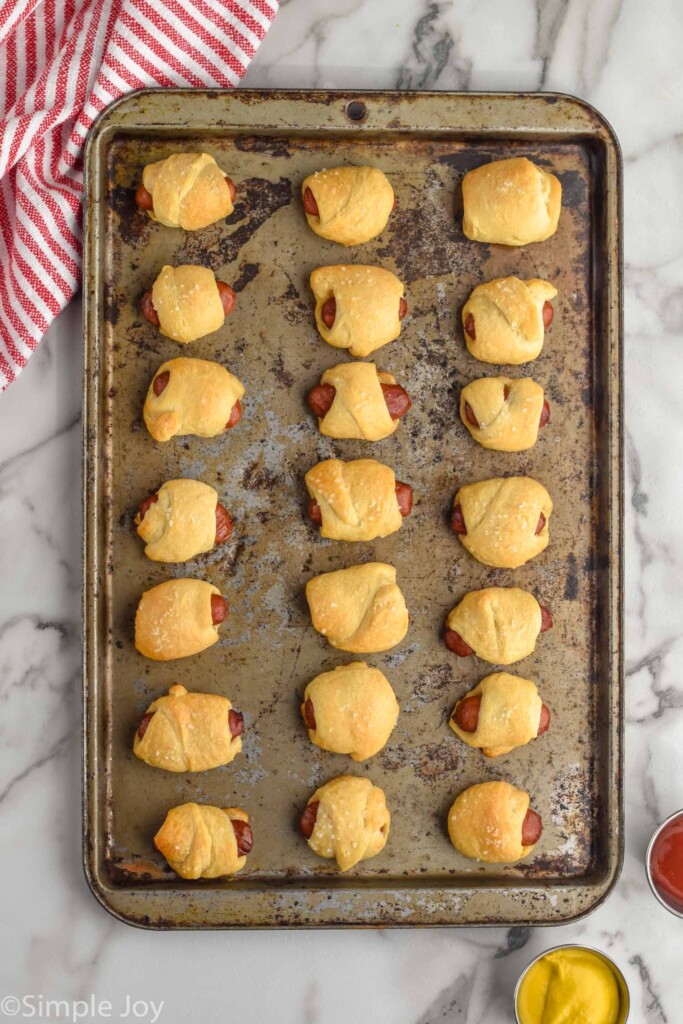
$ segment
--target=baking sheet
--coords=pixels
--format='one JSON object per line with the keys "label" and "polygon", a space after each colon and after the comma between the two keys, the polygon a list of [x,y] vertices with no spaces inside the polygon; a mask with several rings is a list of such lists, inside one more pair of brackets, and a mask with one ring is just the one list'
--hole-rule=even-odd
{"label": "baking sheet", "polygon": [[[92,131],[87,154],[86,265],[84,674],[85,720],[85,862],[91,886],[108,910],[134,923],[155,927],[306,925],[560,923],[588,911],[604,897],[618,874],[621,856],[621,715],[620,166],[617,142],[600,116],[575,99],[553,96],[163,91],[141,92],[111,106]],[[402,707],[397,727],[384,750],[362,766],[310,745],[297,710],[303,689],[312,676],[352,659],[312,631],[304,596],[305,582],[316,573],[374,559],[394,563],[412,617],[408,636],[398,648],[365,659],[388,674]],[[324,369],[348,358],[316,335],[308,276],[315,266],[346,261],[382,264],[405,281],[410,312],[399,339],[372,357],[408,389],[414,405],[392,437],[374,445],[322,438],[303,400]],[[488,585],[518,585],[531,590],[552,610],[556,625],[512,671],[535,679],[554,717],[547,736],[493,762],[463,745],[445,724],[455,701],[493,668],[475,658],[457,659],[440,641],[443,618],[465,592]],[[548,278],[559,290],[542,357],[508,375],[531,375],[545,387],[553,415],[534,449],[516,455],[486,451],[472,440],[457,415],[460,388],[474,377],[502,372],[470,358],[462,340],[459,311],[475,284],[504,275]],[[557,234],[544,243],[519,249],[471,243],[461,234],[459,182],[468,168],[509,155],[526,155],[560,176],[564,208]],[[547,552],[514,572],[486,568],[470,558],[446,524],[454,493],[464,482],[511,474],[533,475],[548,488],[555,504]],[[132,755],[132,735],[147,705],[174,683],[227,695],[245,716],[244,752],[228,767],[199,775],[175,775],[147,767]],[[305,518],[305,470],[333,454],[348,459],[371,455],[391,465],[415,489],[415,508],[398,533],[367,545],[323,541]],[[179,354],[223,362],[247,386],[239,428],[215,439],[179,438],[160,446],[147,434],[140,415],[147,387],[158,365]],[[313,788],[346,771],[367,775],[385,790],[394,819],[385,852],[344,875],[311,853],[295,824]],[[231,542],[192,562],[174,567],[148,562],[132,521],[139,501],[168,478],[192,476],[214,485],[237,524]],[[195,657],[167,664],[147,661],[133,647],[133,615],[141,592],[172,576],[195,576],[213,582],[229,600],[232,613],[217,645]],[[499,777],[527,789],[545,827],[534,856],[513,866],[477,865],[455,853],[444,822],[455,795],[470,784]],[[227,221],[189,235],[156,225],[134,210],[134,193],[143,165],[178,150],[210,152],[239,185],[235,212]],[[255,842],[245,870],[231,880],[189,883],[172,875],[151,841],[170,806],[189,800],[241,806],[251,814]],[[382,236],[350,250],[320,239],[305,226],[299,184],[313,169],[342,163],[378,165],[390,176],[399,204]],[[138,300],[165,262],[206,264],[238,291],[236,310],[220,331],[185,348],[163,337],[139,316]],[[364,103],[366,117],[352,122],[347,103]]]}

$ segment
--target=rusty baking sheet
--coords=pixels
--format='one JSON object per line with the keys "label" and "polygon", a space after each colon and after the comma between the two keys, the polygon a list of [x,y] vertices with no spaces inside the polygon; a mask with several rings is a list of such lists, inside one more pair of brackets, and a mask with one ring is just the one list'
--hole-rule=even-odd
{"label": "rusty baking sheet", "polygon": [[[621,168],[618,142],[600,114],[576,99],[556,95],[166,91],[137,93],[110,106],[90,134],[86,160],[84,624],[84,857],[92,892],[112,913],[131,923],[155,928],[330,925],[552,924],[579,917],[602,901],[617,879],[622,855],[622,719]],[[309,744],[297,708],[309,678],[349,659],[326,645],[310,626],[303,591],[312,574],[374,558],[395,563],[411,614],[410,632],[399,648],[367,659],[390,677],[402,706],[399,723],[385,750],[361,766]],[[410,312],[400,339],[374,356],[409,389],[414,406],[394,436],[373,446],[321,438],[304,406],[304,394],[326,368],[345,358],[316,335],[307,278],[314,266],[345,261],[381,263],[406,282]],[[548,736],[494,762],[463,746],[445,725],[455,700],[491,670],[485,663],[451,656],[439,638],[444,615],[466,591],[489,584],[514,584],[532,589],[555,614],[555,627],[513,671],[536,679],[554,717]],[[477,447],[458,419],[458,391],[471,378],[498,370],[473,361],[463,343],[459,310],[474,284],[505,274],[548,277],[557,287],[556,314],[541,357],[518,374],[530,373],[546,387],[553,416],[534,450],[510,456]],[[246,385],[245,417],[237,430],[216,439],[183,438],[154,444],[140,420],[144,394],[158,365],[182,351],[141,319],[136,305],[163,262],[205,263],[239,292],[236,311],[221,330],[181,352],[227,364]],[[457,486],[494,475],[528,473],[546,484],[555,502],[549,550],[514,573],[487,569],[470,558],[445,523]],[[461,233],[459,184],[466,169],[511,154],[525,154],[561,177],[564,202],[558,233],[546,243],[515,249],[471,243]],[[130,743],[140,714],[173,682],[228,695],[246,716],[244,752],[231,766],[205,774],[175,776],[136,761]],[[323,542],[305,519],[304,472],[322,457],[355,458],[372,453],[415,487],[416,508],[399,533],[371,545]],[[394,820],[385,852],[345,875],[312,854],[296,829],[297,815],[315,786],[345,770],[366,774],[385,789]],[[471,783],[501,777],[528,789],[546,827],[535,856],[513,867],[481,866],[459,857],[448,841],[444,817],[455,795]],[[229,545],[177,568],[148,562],[133,528],[133,511],[151,489],[176,476],[199,477],[215,486],[237,523]],[[217,645],[197,657],[164,664],[147,661],[133,650],[132,617],[141,591],[175,574],[207,578],[229,597],[232,613]],[[230,881],[186,883],[171,874],[151,841],[170,806],[188,800],[243,806],[251,815],[256,840],[246,870]],[[228,220],[195,234],[165,229],[135,211],[133,196],[143,165],[177,150],[209,151],[239,185],[237,208]],[[399,205],[381,237],[349,251],[316,237],[305,225],[300,198],[301,179],[317,168],[347,163],[378,165],[391,177]]]}

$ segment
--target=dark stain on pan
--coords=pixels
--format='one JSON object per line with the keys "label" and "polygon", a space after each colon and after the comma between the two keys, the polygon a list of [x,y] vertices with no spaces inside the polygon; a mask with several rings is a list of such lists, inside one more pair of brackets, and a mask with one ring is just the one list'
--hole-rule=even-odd
{"label": "dark stain on pan", "polygon": [[453,673],[447,665],[434,665],[420,673],[415,682],[412,691],[412,698],[420,704],[426,704],[436,700],[441,700],[453,690],[454,684]]}
{"label": "dark stain on pan", "polygon": [[286,369],[282,352],[278,352],[273,363],[270,365],[270,371],[281,385],[286,388],[292,388],[295,383],[295,377]]}
{"label": "dark stain on pan", "polygon": [[562,384],[556,374],[551,374],[545,384],[544,389],[545,394],[551,402],[551,421],[552,423],[553,405],[561,406],[563,403],[563,395]]}
{"label": "dark stain on pan", "polygon": [[108,204],[118,216],[119,220],[118,228],[122,239],[125,243],[134,246],[138,243],[141,237],[147,230],[151,223],[147,215],[137,209],[135,202],[135,189],[124,187],[120,185],[112,185],[108,191]]}
{"label": "dark stain on pan", "polygon": [[263,489],[273,491],[281,481],[281,477],[275,474],[264,465],[263,459],[259,458],[248,466],[245,469],[242,479],[242,485],[246,490]]}
{"label": "dark stain on pan", "polygon": [[282,314],[284,318],[289,324],[294,326],[308,322],[315,330],[314,305],[312,298],[310,302],[302,300],[301,295],[291,279],[283,296],[284,303],[282,307]]}
{"label": "dark stain on pan", "polygon": [[452,153],[443,154],[437,157],[435,162],[441,165],[445,165],[453,169],[461,176],[473,169],[489,162],[496,157],[478,148],[473,150],[467,149],[459,149]]}
{"label": "dark stain on pan", "polygon": [[312,549],[306,556],[302,565],[302,573],[308,574],[311,569],[313,558],[313,554]]}
{"label": "dark stain on pan", "polygon": [[109,282],[105,282],[104,287],[104,318],[111,326],[115,326],[118,322],[120,313],[119,300],[113,287]]}
{"label": "dark stain on pan", "polygon": [[381,755],[382,766],[389,771],[401,769],[407,766],[426,784],[432,784],[457,772],[461,765],[461,756],[455,743],[447,739],[437,743],[431,743],[410,747],[402,743],[396,747],[392,746],[385,748]]}
{"label": "dark stain on pan", "polygon": [[427,183],[424,196],[413,205],[404,204],[396,210],[389,223],[391,232],[386,244],[376,252],[380,260],[390,260],[396,264],[398,276],[405,282],[417,281],[428,277],[443,277],[451,274],[457,265],[459,275],[469,273],[477,280],[481,278],[484,256],[483,248],[470,246],[466,249],[456,243],[453,221],[444,223],[440,212],[432,204],[432,197],[448,187],[446,183],[440,180],[434,170],[427,171]]}
{"label": "dark stain on pan", "polygon": [[570,209],[585,208],[587,201],[587,188],[586,183],[583,177],[575,171],[567,170],[556,174],[562,186],[562,203],[563,209]]}
{"label": "dark stain on pan", "polygon": [[567,557],[565,586],[563,599],[573,601],[577,599],[579,590],[578,585],[577,563],[574,553],[570,552]]}
{"label": "dark stain on pan", "polygon": [[[241,537],[234,545],[224,545],[221,550],[221,566],[232,571],[234,571],[238,565],[246,548],[246,543],[245,538]],[[239,522],[235,527],[239,530]]]}
{"label": "dark stain on pan", "polygon": [[239,277],[231,282],[232,289],[239,294],[249,283],[255,279],[259,272],[260,266],[256,263],[245,263],[240,269]]}
{"label": "dark stain on pan", "polygon": [[559,851],[548,855],[543,855],[543,838],[539,843],[539,855],[533,857],[533,868],[536,873],[561,874],[569,872],[573,861],[578,855],[590,866],[594,865],[599,852],[594,841],[598,804],[595,794],[595,767],[593,755],[588,750],[583,764],[574,770],[560,772],[555,778],[546,809],[537,808],[544,818],[544,831],[552,829],[556,835],[554,845]]}
{"label": "dark stain on pan", "polygon": [[237,135],[235,138],[235,147],[238,151],[245,152],[254,152],[263,153],[273,157],[283,158],[291,158],[291,153],[287,141],[281,138],[260,136],[243,136]]}

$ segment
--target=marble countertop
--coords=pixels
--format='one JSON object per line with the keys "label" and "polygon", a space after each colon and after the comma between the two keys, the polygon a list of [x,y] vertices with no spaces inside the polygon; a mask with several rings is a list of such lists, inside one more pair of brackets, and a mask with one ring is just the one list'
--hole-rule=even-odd
{"label": "marble countertop", "polygon": [[150,933],[125,926],[108,916],[93,900],[83,878],[80,854],[80,385],[82,341],[79,300],[67,307],[17,382],[0,399],[0,559],[0,708],[0,1020],[17,1007],[2,997],[28,998],[16,1018],[58,1019],[45,1000],[87,1001],[69,1006],[70,1019],[157,1019],[167,1024],[189,1020],[325,1024],[371,1019],[374,1024],[503,1024],[513,1020],[512,993],[519,971],[533,955],[562,941],[585,942],[601,947],[622,966],[631,989],[633,1023],[668,1024],[682,1020],[681,923],[651,897],[643,870],[644,851],[655,824],[683,805],[683,690],[677,658],[683,651],[683,521],[677,504],[683,493],[683,417],[679,411],[683,382],[683,63],[683,8],[677,0],[601,0],[461,0],[372,2],[368,0],[287,0],[244,80],[246,86],[484,90],[553,90],[577,94],[594,104],[613,124],[623,147],[625,165],[626,311],[626,695],[627,701],[626,850],[623,874],[608,902],[582,922],[552,929],[475,929],[300,933]]}

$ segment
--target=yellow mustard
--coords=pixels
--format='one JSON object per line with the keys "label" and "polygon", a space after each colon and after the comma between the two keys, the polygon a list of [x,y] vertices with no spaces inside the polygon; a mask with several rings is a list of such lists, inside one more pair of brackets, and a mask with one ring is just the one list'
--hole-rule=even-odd
{"label": "yellow mustard", "polygon": [[529,968],[520,985],[517,1000],[517,1011],[521,1024],[617,1024],[620,1008],[620,995],[615,975],[606,962],[588,950],[569,948],[548,953]]}

